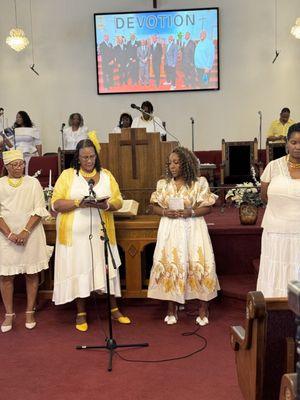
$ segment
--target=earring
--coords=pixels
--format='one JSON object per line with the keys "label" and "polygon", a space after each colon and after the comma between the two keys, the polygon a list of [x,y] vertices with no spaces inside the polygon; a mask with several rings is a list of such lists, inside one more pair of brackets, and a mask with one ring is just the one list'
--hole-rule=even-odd
{"label": "earring", "polygon": [[286,144],[285,149],[287,156],[289,153],[288,146]]}

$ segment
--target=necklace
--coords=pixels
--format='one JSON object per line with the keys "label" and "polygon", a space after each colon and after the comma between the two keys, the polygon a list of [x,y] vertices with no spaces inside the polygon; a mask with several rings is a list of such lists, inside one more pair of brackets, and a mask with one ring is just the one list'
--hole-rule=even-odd
{"label": "necklace", "polygon": [[294,169],[300,169],[300,163],[294,163],[290,161],[290,155],[286,156],[288,157],[287,160],[290,167]]}
{"label": "necklace", "polygon": [[90,172],[87,172],[83,171],[80,167],[80,174],[85,178],[90,178],[96,175],[97,172],[96,169],[93,169],[93,171],[89,173]]}
{"label": "necklace", "polygon": [[23,180],[23,176],[19,178],[9,178],[8,176],[8,184],[12,187],[16,188],[20,186],[22,184]]}

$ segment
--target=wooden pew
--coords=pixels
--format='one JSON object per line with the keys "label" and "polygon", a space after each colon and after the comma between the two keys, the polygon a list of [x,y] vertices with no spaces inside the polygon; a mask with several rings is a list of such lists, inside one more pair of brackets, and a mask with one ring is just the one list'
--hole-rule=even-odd
{"label": "wooden pew", "polygon": [[298,374],[295,373],[291,374],[287,374],[283,375],[281,382],[280,395],[280,400],[296,400],[297,384],[297,375]]}
{"label": "wooden pew", "polygon": [[238,326],[231,326],[230,331],[231,346],[235,352],[236,366],[239,385],[245,400],[279,400],[280,384],[282,374],[294,372],[295,368],[295,347],[294,340],[296,328],[295,321],[295,315],[289,310],[287,298],[265,299],[261,292],[249,292],[247,296],[246,311],[246,318],[244,327]]}

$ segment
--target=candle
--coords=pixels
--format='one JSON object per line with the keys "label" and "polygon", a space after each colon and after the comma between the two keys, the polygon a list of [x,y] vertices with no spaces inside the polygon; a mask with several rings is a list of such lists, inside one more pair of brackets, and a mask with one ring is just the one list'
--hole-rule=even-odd
{"label": "candle", "polygon": [[52,171],[50,168],[49,175],[49,188],[52,188]]}

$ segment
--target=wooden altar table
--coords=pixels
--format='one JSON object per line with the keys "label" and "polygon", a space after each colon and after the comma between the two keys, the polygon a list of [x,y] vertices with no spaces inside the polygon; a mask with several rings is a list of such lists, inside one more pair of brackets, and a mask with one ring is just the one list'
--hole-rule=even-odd
{"label": "wooden altar table", "polygon": [[[229,277],[254,275],[252,260],[260,257],[260,243],[262,230],[260,226],[263,210],[261,210],[257,224],[253,226],[241,226],[238,217],[238,210],[235,208],[226,208],[223,213],[219,207],[215,207],[212,212],[205,218],[207,223],[213,246],[215,255],[218,276],[225,276],[230,279]],[[156,242],[159,217],[147,215],[141,215],[132,219],[116,220],[115,222],[118,244],[124,252],[125,260],[125,287],[123,291],[123,296],[129,298],[139,298],[146,297],[147,291],[144,287],[142,275],[143,269],[142,261],[144,248],[150,244]],[[56,232],[55,225],[55,221],[45,221],[44,226],[48,244],[55,245]],[[52,281],[48,279],[44,288],[45,290],[40,291],[41,295],[50,297],[52,289]]]}

